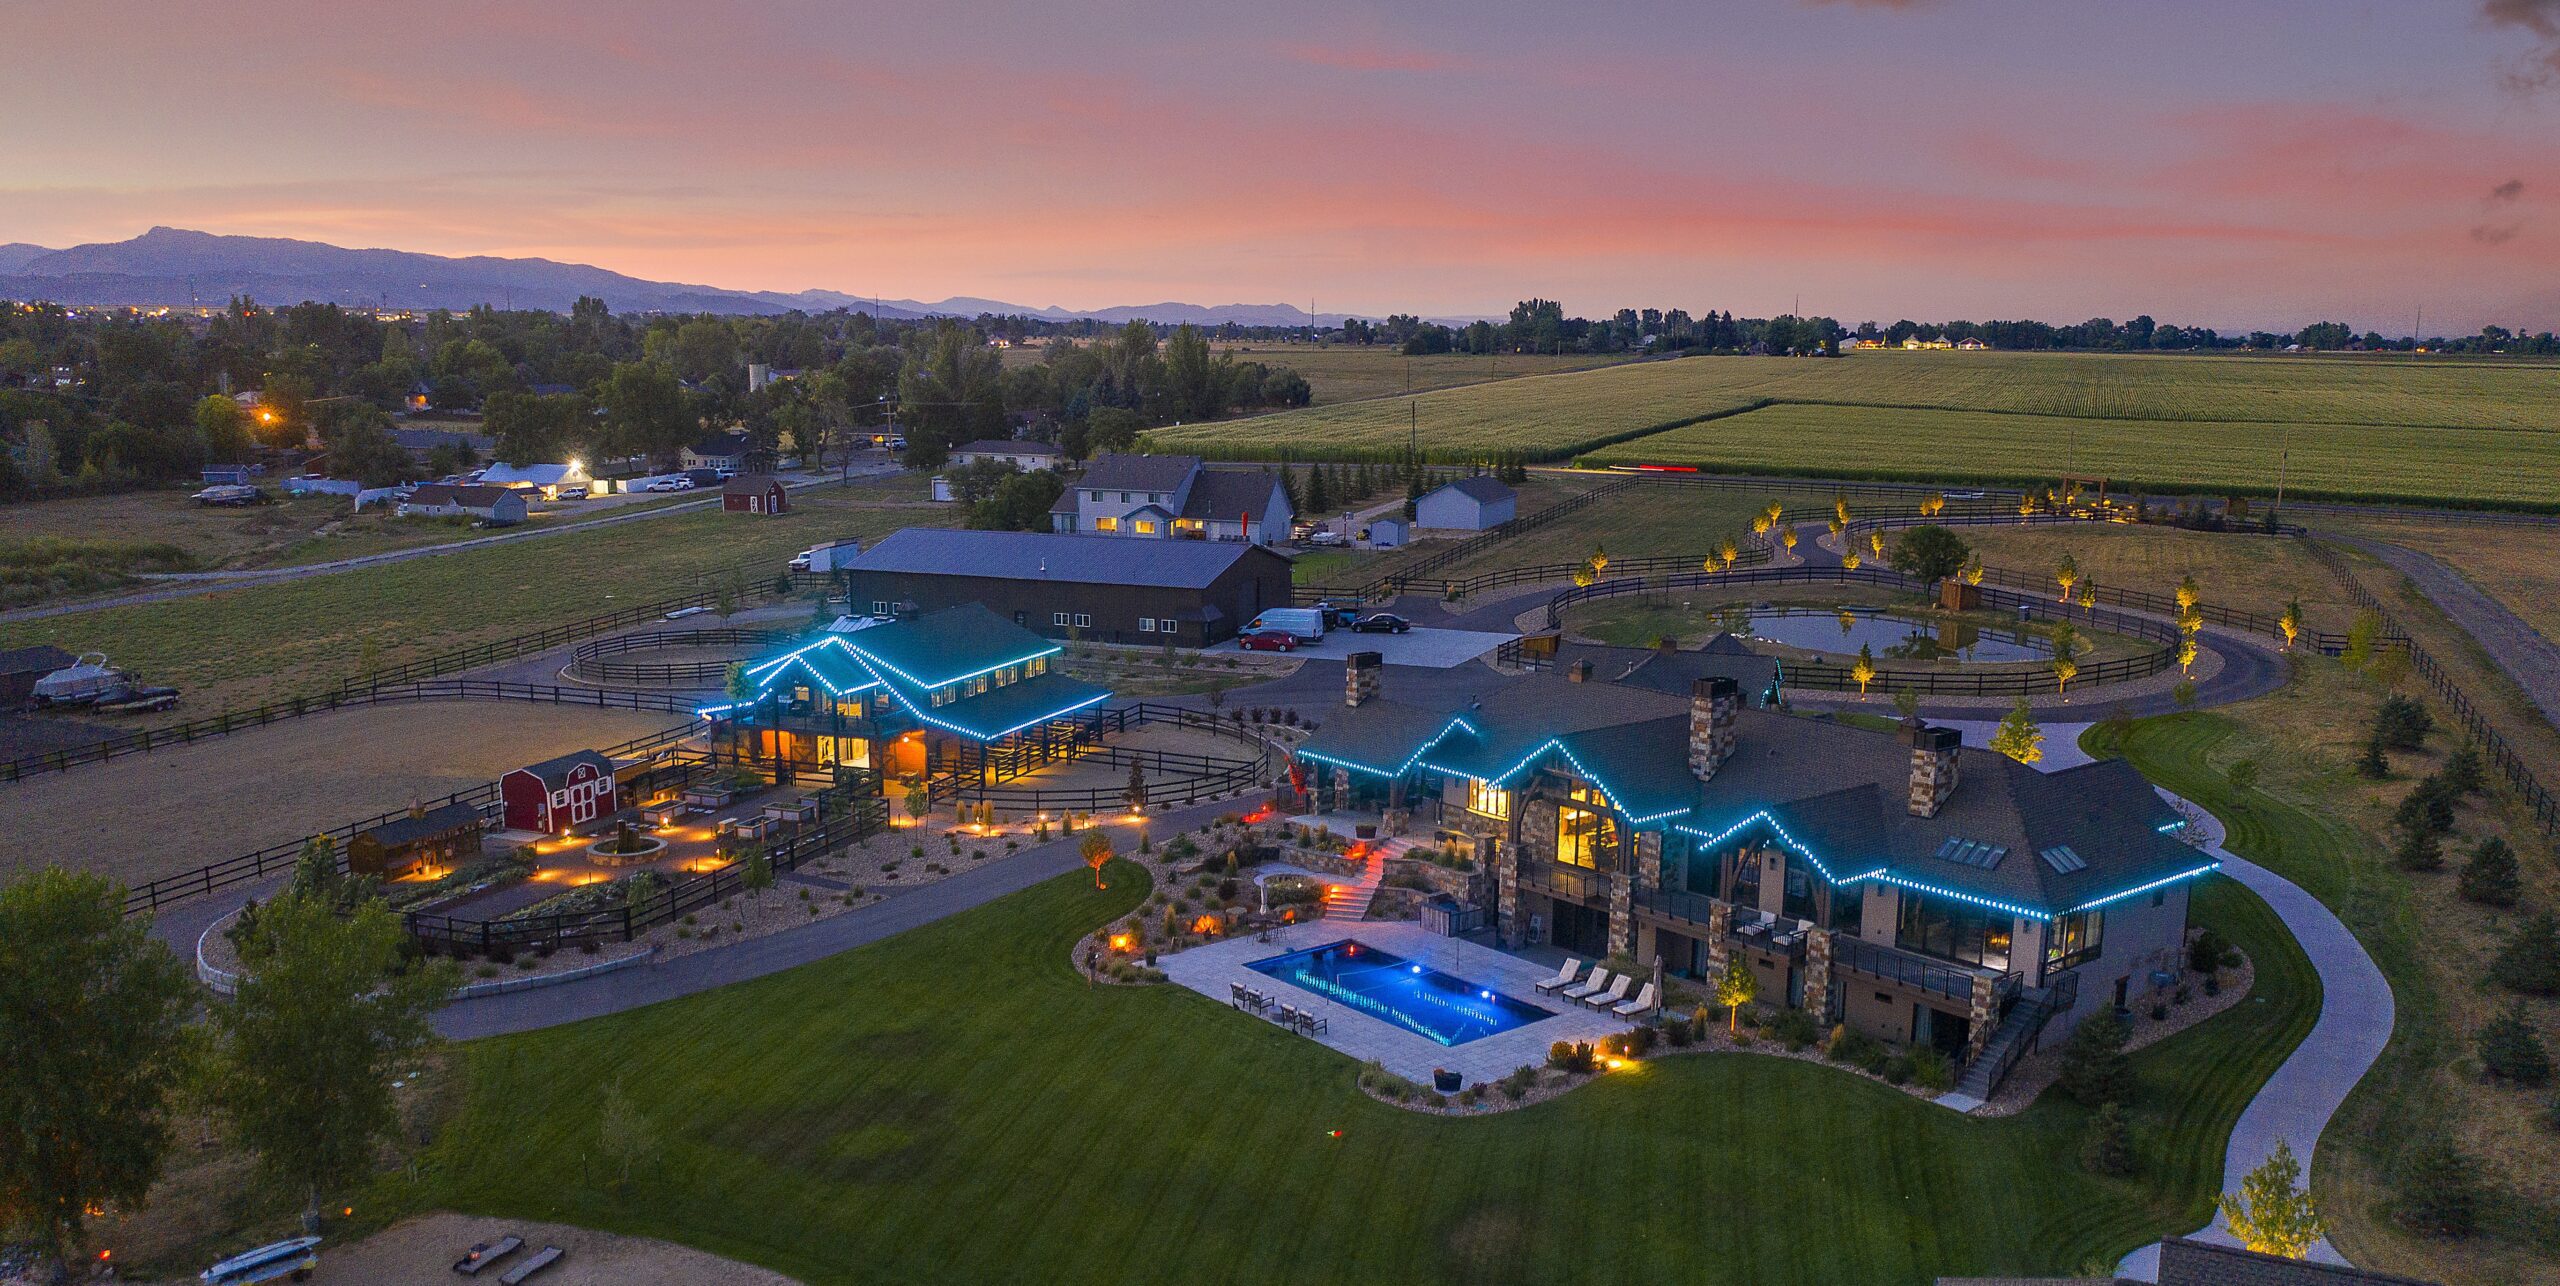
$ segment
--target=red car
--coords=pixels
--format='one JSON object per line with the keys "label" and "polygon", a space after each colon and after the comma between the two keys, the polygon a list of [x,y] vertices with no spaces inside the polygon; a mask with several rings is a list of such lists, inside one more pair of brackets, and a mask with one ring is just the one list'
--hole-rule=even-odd
{"label": "red car", "polygon": [[1245,650],[1293,652],[1300,643],[1295,635],[1281,631],[1263,631],[1241,636],[1238,641],[1239,648]]}

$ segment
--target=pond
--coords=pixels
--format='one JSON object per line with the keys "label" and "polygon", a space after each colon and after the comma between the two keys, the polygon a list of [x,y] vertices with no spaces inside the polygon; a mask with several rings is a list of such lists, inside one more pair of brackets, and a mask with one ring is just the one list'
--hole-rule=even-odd
{"label": "pond", "polygon": [[1863,644],[1879,659],[1927,661],[1950,660],[1981,663],[2047,660],[2053,653],[2049,638],[2012,629],[1987,628],[1965,621],[1945,621],[1873,607],[1852,607],[1837,609],[1797,608],[1759,608],[1751,610],[1747,626],[1737,631],[1762,640],[1819,652],[1855,654]]}

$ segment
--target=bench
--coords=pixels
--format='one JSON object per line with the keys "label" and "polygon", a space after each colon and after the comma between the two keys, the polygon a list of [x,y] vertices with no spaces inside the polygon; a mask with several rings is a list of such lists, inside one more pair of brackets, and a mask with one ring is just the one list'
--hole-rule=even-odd
{"label": "bench", "polygon": [[476,1244],[459,1260],[452,1265],[452,1271],[459,1275],[474,1276],[489,1265],[521,1248],[524,1243],[520,1237],[508,1235],[493,1243]]}
{"label": "bench", "polygon": [[499,1279],[503,1286],[516,1286],[558,1261],[566,1252],[555,1246],[546,1246],[530,1258],[512,1268]]}

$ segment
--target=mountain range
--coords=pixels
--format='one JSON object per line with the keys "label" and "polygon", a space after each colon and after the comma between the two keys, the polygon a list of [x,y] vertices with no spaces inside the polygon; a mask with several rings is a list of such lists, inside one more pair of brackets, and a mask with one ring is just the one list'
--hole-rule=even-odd
{"label": "mountain range", "polygon": [[645,280],[593,266],[538,258],[450,257],[383,249],[350,249],[313,241],[221,235],[155,226],[130,240],[53,249],[21,242],[0,244],[0,298],[95,306],[191,306],[246,296],[273,306],[313,300],[357,307],[464,310],[474,306],[567,311],[580,295],[601,298],[616,312],[698,312],[753,315],[854,309],[888,319],[1019,315],[1052,321],[1085,320],[1268,326],[1340,326],[1345,314],[1313,315],[1291,304],[1200,305],[1172,302],[1081,311],[961,297],[934,302],[886,300],[822,289],[786,293]]}

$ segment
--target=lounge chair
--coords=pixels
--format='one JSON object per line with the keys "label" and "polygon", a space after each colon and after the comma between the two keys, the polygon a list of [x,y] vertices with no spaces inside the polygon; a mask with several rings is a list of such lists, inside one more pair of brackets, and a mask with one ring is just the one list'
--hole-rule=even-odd
{"label": "lounge chair", "polygon": [[1570,957],[1552,979],[1538,981],[1534,985],[1536,991],[1542,994],[1552,992],[1573,984],[1582,967],[1582,961]]}
{"label": "lounge chair", "polygon": [[502,1286],[516,1286],[547,1268],[564,1256],[565,1251],[555,1246],[546,1246],[532,1257],[514,1266],[499,1279]]}
{"label": "lounge chair", "polygon": [[1607,988],[1611,975],[1606,968],[1595,966],[1588,979],[1583,985],[1567,989],[1561,993],[1564,998],[1578,1001],[1601,992]]}
{"label": "lounge chair", "polygon": [[1634,1018],[1649,1012],[1658,1005],[1658,988],[1651,982],[1647,982],[1634,1001],[1616,1005],[1613,1012],[1623,1018]]}
{"label": "lounge chair", "polygon": [[1611,988],[1606,992],[1580,998],[1580,1002],[1596,1009],[1608,1009],[1622,1001],[1636,978],[1632,973],[1618,975]]}

